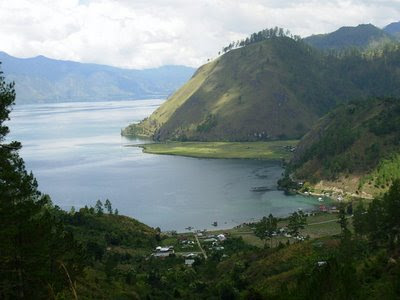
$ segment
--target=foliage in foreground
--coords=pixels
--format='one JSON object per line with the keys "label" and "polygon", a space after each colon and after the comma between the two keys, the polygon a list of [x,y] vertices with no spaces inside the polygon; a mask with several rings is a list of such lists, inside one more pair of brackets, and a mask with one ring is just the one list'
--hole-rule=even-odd
{"label": "foliage in foreground", "polygon": [[6,143],[5,138],[9,131],[4,122],[9,118],[10,108],[15,99],[14,85],[6,83],[0,72],[0,192],[0,299],[38,299],[62,297],[72,298],[76,292],[75,279],[81,272],[83,266],[81,249],[69,232],[64,230],[63,224],[57,221],[51,212],[52,206],[49,197],[39,194],[35,178],[25,170],[24,161],[19,156],[18,151],[22,146],[17,142]]}

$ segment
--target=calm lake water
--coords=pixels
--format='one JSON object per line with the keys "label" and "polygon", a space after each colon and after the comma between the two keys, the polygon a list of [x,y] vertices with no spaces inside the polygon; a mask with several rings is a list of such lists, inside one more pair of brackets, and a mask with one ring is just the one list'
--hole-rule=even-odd
{"label": "calm lake water", "polygon": [[[276,182],[283,171],[279,164],[265,161],[200,159],[181,157],[143,154],[140,148],[125,146],[146,142],[141,140],[130,140],[120,136],[120,130],[131,122],[140,120],[149,115],[161,104],[163,100],[141,100],[137,101],[22,105],[14,107],[9,124],[11,130],[10,139],[19,140],[24,144],[21,154],[25,161],[28,170],[32,170],[38,180],[40,190],[50,195],[54,203],[67,210],[73,206],[78,209],[86,205],[94,205],[98,198],[104,201],[107,197],[121,214],[131,216],[153,227],[159,226],[162,230],[183,230],[190,225],[197,229],[214,228],[211,224],[217,220],[219,228],[233,227],[241,223],[260,218],[271,213],[277,216],[284,216],[300,208],[310,210],[316,203],[315,199],[298,196],[286,196],[281,192],[276,190]],[[275,189],[267,192],[252,192],[251,187],[267,186]]]}

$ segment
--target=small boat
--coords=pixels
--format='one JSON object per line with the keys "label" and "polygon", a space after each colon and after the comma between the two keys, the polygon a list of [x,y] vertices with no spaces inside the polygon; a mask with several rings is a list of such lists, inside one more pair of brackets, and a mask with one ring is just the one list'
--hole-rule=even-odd
{"label": "small boat", "polygon": [[190,231],[194,228],[191,226],[184,228],[189,231]]}
{"label": "small boat", "polygon": [[268,187],[262,186],[260,187],[253,187],[252,186],[251,191],[256,192],[260,192],[271,191],[272,189]]}
{"label": "small boat", "polygon": [[218,227],[216,226],[218,226],[218,222],[216,221],[215,220],[212,224],[212,226]]}

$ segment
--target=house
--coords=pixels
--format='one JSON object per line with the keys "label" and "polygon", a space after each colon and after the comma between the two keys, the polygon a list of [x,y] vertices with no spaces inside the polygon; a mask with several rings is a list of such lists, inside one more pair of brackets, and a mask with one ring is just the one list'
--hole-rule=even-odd
{"label": "house", "polygon": [[322,212],[327,212],[328,210],[328,208],[324,205],[320,205],[319,207],[319,211]]}
{"label": "house", "polygon": [[219,234],[217,237],[220,242],[221,240],[221,242],[226,240],[226,238],[224,234]]}
{"label": "house", "polygon": [[209,239],[205,239],[204,242],[207,243],[217,242],[217,239],[213,238],[207,238]]}
{"label": "house", "polygon": [[185,259],[185,266],[192,267],[192,266],[195,261],[194,259]]}
{"label": "house", "polygon": [[158,246],[155,250],[153,254],[151,254],[155,257],[168,257],[173,254],[174,254],[174,250],[173,246],[164,247]]}
{"label": "house", "polygon": [[338,208],[336,206],[332,206],[329,211],[331,213],[339,213],[340,212]]}
{"label": "house", "polygon": [[184,258],[189,259],[195,259],[193,258],[198,257],[198,254],[190,253],[184,256],[186,257]]}

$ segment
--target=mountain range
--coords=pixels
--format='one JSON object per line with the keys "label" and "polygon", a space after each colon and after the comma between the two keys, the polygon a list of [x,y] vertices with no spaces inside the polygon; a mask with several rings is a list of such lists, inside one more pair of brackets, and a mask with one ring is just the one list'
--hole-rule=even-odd
{"label": "mountain range", "polygon": [[66,102],[75,101],[123,100],[153,98],[164,98],[171,94],[192,76],[194,69],[189,67],[181,66],[167,66],[151,69],[139,70],[118,68],[104,65],[83,63],[51,59],[43,56],[20,59],[0,51],[1,68],[8,81],[14,81],[17,96],[16,103]]}
{"label": "mountain range", "polygon": [[[335,106],[353,99],[375,96],[395,96],[400,94],[400,78],[398,74],[400,66],[400,49],[395,37],[372,25],[361,25],[356,27],[344,27],[335,32],[318,37],[319,43],[313,46],[309,44],[313,37],[300,40],[276,33],[239,48],[230,51],[198,69],[191,79],[148,118],[137,124],[131,125],[122,132],[126,135],[144,135],[160,141],[171,140],[220,141],[248,141],[293,138],[300,138],[312,127],[317,120]],[[345,49],[344,45],[351,47],[351,51],[326,53],[324,44],[335,49]],[[365,49],[378,36],[386,39],[374,48]],[[253,36],[261,36],[264,31]],[[272,32],[283,32],[276,30]]]}

